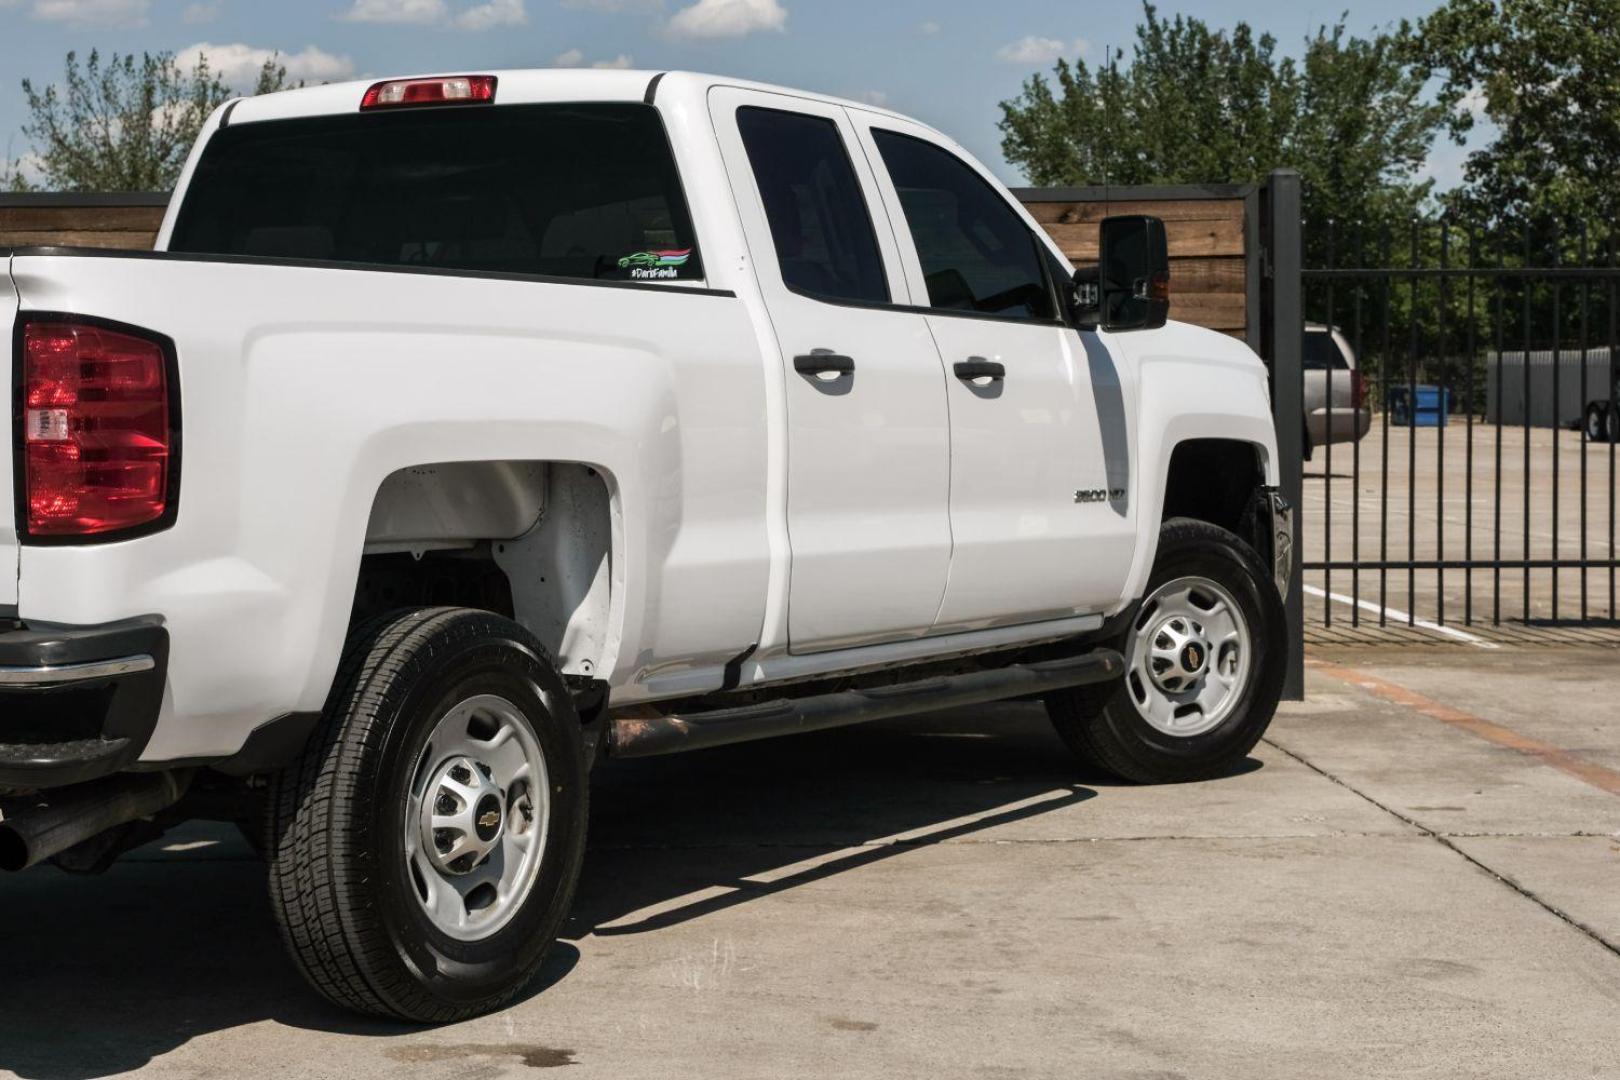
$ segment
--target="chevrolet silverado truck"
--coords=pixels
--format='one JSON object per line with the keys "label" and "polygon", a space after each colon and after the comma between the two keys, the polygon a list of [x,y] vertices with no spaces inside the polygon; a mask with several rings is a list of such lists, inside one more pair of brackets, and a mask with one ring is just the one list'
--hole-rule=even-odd
{"label": "chevrolet silverado truck", "polygon": [[26,247],[5,253],[0,316],[11,327],[11,463],[1,470],[0,649],[0,867],[94,871],[188,818],[237,822],[264,855],[273,910],[297,967],[332,1002],[384,1017],[443,1022],[500,1008],[529,981],[567,914],[585,850],[589,770],[596,760],[664,754],[1004,699],[1040,700],[1081,762],[1138,783],[1216,777],[1250,752],[1275,712],[1288,648],[1280,591],[1292,552],[1265,367],[1237,340],[1170,320],[1165,227],[1153,217],[1111,217],[1076,244],[1097,246],[1097,264],[1076,268],[992,174],[941,133],[880,108],[691,73],[516,71],[330,85],[231,101],[206,122],[151,252]]}

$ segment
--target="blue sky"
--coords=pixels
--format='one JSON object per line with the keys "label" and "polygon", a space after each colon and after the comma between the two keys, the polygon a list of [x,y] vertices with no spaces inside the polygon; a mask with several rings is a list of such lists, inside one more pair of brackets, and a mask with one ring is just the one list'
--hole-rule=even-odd
{"label": "blue sky", "polygon": [[[1000,157],[997,102],[1014,95],[1030,72],[1048,69],[1055,55],[1099,57],[1107,46],[1129,46],[1142,10],[1132,2],[1101,3],[1072,0],[258,0],[0,0],[0,157],[21,157],[28,147],[19,130],[26,116],[19,81],[30,76],[38,85],[58,77],[66,50],[172,51],[187,55],[201,47],[228,76],[247,80],[265,55],[277,51],[294,76],[317,82],[404,72],[593,64],[711,71],[879,102],[950,132],[1010,182],[1019,177]],[[1160,12],[1190,14],[1222,27],[1242,19],[1275,35],[1290,53],[1312,29],[1349,8],[1348,24],[1357,33],[1432,9],[1436,0],[1310,0],[1283,4],[1258,0],[1160,0]],[[1442,142],[1430,166],[1443,186],[1457,181],[1463,152]]]}

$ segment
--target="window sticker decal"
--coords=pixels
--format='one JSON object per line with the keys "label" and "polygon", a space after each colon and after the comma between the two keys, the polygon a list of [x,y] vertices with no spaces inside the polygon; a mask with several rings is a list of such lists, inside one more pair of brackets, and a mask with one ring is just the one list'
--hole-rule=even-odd
{"label": "window sticker decal", "polygon": [[619,259],[618,265],[622,269],[628,269],[633,280],[665,280],[678,278],[681,270],[690,260],[692,248],[682,249],[663,249],[637,252]]}

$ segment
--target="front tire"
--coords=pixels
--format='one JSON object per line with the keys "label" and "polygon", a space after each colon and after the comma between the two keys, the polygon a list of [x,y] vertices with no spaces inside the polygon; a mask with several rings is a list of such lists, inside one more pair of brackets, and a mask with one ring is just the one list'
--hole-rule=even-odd
{"label": "front tire", "polygon": [[1178,519],[1165,523],[1145,600],[1114,646],[1126,657],[1126,677],[1114,683],[1059,692],[1047,698],[1048,711],[1060,736],[1083,762],[1139,784],[1184,782],[1226,774],[1251,751],[1269,725],[1279,701],[1285,673],[1288,640],[1284,610],[1270,573],[1255,551],[1229,531],[1201,521]]}
{"label": "front tire", "polygon": [[409,1021],[450,1022],[486,1013],[511,1002],[530,981],[568,914],[585,847],[587,782],[580,724],[566,687],[543,648],[521,626],[488,612],[440,608],[386,616],[355,631],[323,717],[301,759],[272,780],[268,848],[271,904],[292,957],[310,984],[333,1003],[364,1013]]}

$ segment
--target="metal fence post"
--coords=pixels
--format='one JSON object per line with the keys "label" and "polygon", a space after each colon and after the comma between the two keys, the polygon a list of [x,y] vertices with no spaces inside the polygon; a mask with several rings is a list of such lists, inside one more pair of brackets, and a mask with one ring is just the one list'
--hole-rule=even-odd
{"label": "metal fence post", "polygon": [[1269,177],[1262,194],[1262,238],[1265,262],[1263,310],[1263,356],[1270,365],[1273,406],[1279,454],[1279,470],[1283,495],[1295,509],[1296,534],[1286,610],[1291,649],[1283,695],[1286,700],[1301,700],[1304,695],[1303,635],[1304,616],[1302,571],[1304,544],[1303,483],[1303,303],[1301,269],[1303,261],[1301,183],[1297,170],[1276,170]]}

